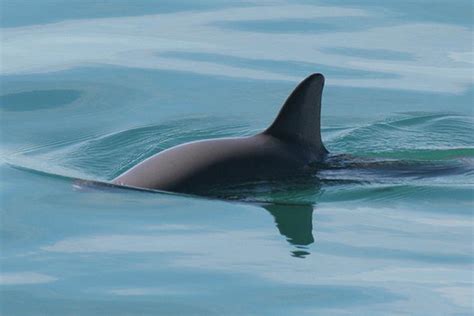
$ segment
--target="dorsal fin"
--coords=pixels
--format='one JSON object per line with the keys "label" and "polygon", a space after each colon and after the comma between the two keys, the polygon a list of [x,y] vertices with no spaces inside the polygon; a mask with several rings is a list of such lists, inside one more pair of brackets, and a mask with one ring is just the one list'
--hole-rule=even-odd
{"label": "dorsal fin", "polygon": [[328,153],[322,142],[320,128],[321,101],[324,82],[324,76],[321,74],[312,74],[302,81],[295,89],[287,99],[275,120],[268,129],[262,133],[287,141],[297,142],[309,147],[314,152],[319,155]]}

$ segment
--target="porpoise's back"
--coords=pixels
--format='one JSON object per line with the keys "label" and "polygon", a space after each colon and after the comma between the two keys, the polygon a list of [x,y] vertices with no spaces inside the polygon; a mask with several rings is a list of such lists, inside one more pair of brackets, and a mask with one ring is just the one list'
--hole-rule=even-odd
{"label": "porpoise's back", "polygon": [[191,193],[196,190],[209,185],[225,184],[243,181],[264,179],[269,177],[288,176],[297,171],[303,169],[310,163],[323,159],[327,152],[321,140],[320,127],[321,96],[325,78],[319,74],[313,74],[301,82],[287,99],[276,119],[268,129],[261,133],[251,137],[214,139],[192,142],[176,146],[159,153],[140,163],[113,180],[113,183],[128,186]]}

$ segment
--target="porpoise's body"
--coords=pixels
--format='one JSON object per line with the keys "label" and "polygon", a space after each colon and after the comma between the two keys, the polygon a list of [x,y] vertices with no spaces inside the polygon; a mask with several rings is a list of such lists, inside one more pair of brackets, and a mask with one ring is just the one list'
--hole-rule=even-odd
{"label": "porpoise's body", "polygon": [[161,152],[140,163],[113,180],[114,184],[136,187],[169,191],[191,193],[206,186],[210,186],[279,177],[287,177],[305,170],[311,164],[322,160],[328,153],[321,140],[320,127],[321,97],[324,84],[324,77],[320,74],[313,74],[301,82],[287,99],[276,119],[270,127],[263,132],[251,137],[214,139],[193,142],[179,145]]}

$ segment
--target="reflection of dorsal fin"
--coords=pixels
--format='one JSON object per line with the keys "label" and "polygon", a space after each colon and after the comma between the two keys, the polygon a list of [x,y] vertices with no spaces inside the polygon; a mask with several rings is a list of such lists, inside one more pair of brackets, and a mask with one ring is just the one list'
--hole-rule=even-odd
{"label": "reflection of dorsal fin", "polygon": [[279,205],[276,204],[272,205],[262,206],[274,216],[275,222],[280,234],[284,235],[291,244],[298,246],[305,246],[314,242],[312,231],[313,227],[312,222],[313,207],[310,205]]}
{"label": "reflection of dorsal fin", "polygon": [[290,95],[281,109],[277,117],[270,127],[263,134],[271,135],[277,138],[293,142],[298,142],[310,147],[312,151],[320,155],[328,153],[321,140],[320,125],[321,100],[324,83],[324,77],[320,74],[312,74],[301,82]]}

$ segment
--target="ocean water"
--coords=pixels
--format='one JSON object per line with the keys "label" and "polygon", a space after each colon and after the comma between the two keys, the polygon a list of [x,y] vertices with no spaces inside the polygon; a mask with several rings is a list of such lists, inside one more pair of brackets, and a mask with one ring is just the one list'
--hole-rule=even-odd
{"label": "ocean water", "polygon": [[[0,182],[0,315],[473,315],[474,166],[472,8],[471,1],[250,1],[90,1],[86,0],[1,1]],[[179,143],[207,138],[253,135],[271,123],[285,98],[299,81],[315,71],[326,75],[322,114],[323,138],[331,156],[309,180],[293,179],[277,183],[246,183],[233,187],[220,187],[203,197],[76,185],[73,178],[108,181],[147,157]]]}

